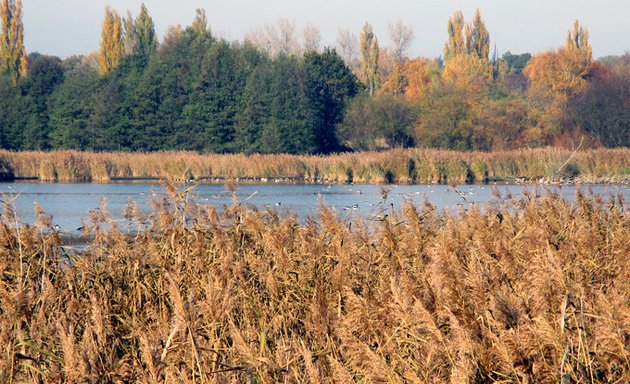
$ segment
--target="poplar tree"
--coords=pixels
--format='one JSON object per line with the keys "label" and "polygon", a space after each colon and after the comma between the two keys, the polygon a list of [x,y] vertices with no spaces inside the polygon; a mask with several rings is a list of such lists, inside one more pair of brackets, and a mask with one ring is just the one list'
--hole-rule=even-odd
{"label": "poplar tree", "polygon": [[145,4],[142,4],[140,12],[135,21],[135,32],[137,37],[138,53],[148,56],[156,50],[158,44],[155,29],[154,21],[149,15]]}
{"label": "poplar tree", "polygon": [[104,74],[117,66],[120,62],[124,54],[124,35],[123,31],[122,20],[118,14],[109,7],[106,7],[104,20],[102,30],[102,34],[100,50],[98,59],[99,63],[99,70],[101,74]]}
{"label": "poplar tree", "polygon": [[205,10],[203,9],[198,8],[197,10],[196,8],[196,15],[191,26],[192,29],[198,33],[201,34],[208,32],[207,25],[207,19]]}
{"label": "poplar tree", "polygon": [[126,55],[130,55],[138,52],[138,37],[136,29],[136,23],[130,11],[128,11],[127,16],[122,19],[123,24],[124,28],[124,49]]}
{"label": "poplar tree", "polygon": [[360,36],[360,46],[362,57],[362,76],[368,88],[369,95],[372,96],[374,95],[378,86],[379,78],[378,79],[379,63],[379,51],[378,40],[373,32],[372,27],[369,23],[366,22]]}
{"label": "poplar tree", "polygon": [[18,79],[25,76],[27,71],[26,51],[23,42],[22,4],[21,0],[0,0],[0,17],[2,21],[2,29],[0,32],[0,64],[2,71],[8,74],[14,84],[17,84]]}
{"label": "poplar tree", "polygon": [[453,57],[466,53],[466,46],[463,33],[464,27],[464,17],[462,11],[457,11],[448,21],[447,29],[449,37],[449,39],[444,48],[444,60],[447,61]]}
{"label": "poplar tree", "polygon": [[488,60],[489,56],[489,52],[490,40],[489,33],[481,16],[478,8],[471,23],[466,26],[466,50],[469,55],[474,55],[483,60]]}
{"label": "poplar tree", "polygon": [[148,11],[144,3],[143,2],[139,15],[134,19],[129,11],[127,18],[123,19],[125,33],[124,44],[126,54],[139,54],[148,57],[156,50],[158,44],[153,19],[149,16]]}
{"label": "poplar tree", "polygon": [[573,24],[573,28],[568,32],[566,41],[565,48],[571,52],[578,52],[586,62],[589,66],[592,61],[592,48],[589,43],[589,34],[587,29],[580,25],[579,21],[575,20]]}

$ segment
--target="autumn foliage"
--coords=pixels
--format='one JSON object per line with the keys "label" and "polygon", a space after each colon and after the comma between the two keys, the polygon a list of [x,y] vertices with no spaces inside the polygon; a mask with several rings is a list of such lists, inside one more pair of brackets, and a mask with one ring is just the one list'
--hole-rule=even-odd
{"label": "autumn foliage", "polygon": [[22,0],[2,0],[0,3],[0,17],[1,21],[0,40],[0,70],[8,75],[13,83],[17,84],[17,80],[27,75],[27,62],[26,51],[24,45],[24,35],[22,19]]}
{"label": "autumn foliage", "polygon": [[247,34],[244,42],[228,41],[213,34],[204,9],[198,9],[190,26],[169,27],[161,43],[157,39],[155,24],[144,4],[137,15],[120,17],[116,10],[106,7],[98,53],[61,59],[34,53],[26,57],[22,41],[21,1],[2,0],[0,44],[0,147],[12,150],[44,150],[65,149],[103,151],[193,150],[205,153],[261,153],[324,154],[414,147],[474,151],[490,151],[552,146],[571,149],[630,146],[630,121],[625,100],[630,100],[630,60],[628,55],[594,60],[588,30],[576,20],[563,40],[558,36],[559,47],[544,52],[500,55],[480,10],[469,16],[457,11],[446,22],[443,56],[434,59],[408,56],[414,35],[412,27],[400,21],[388,23],[389,45],[367,21],[356,35],[349,30],[339,34],[338,48],[320,46],[321,33],[311,24],[303,31],[302,45],[296,23],[284,19]]}

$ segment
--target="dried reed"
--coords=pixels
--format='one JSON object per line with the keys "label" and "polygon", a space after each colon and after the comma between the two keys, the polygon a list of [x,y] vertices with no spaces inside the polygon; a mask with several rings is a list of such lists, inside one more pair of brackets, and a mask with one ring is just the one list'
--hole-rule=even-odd
{"label": "dried reed", "polygon": [[186,198],[189,191],[167,182],[168,199],[158,200],[148,218],[135,217],[131,208],[127,218],[140,229],[131,235],[103,217],[93,217],[89,225],[92,239],[81,253],[68,253],[42,211],[36,226],[17,227],[10,205],[0,220],[0,382],[101,383],[143,382],[148,383],[397,382],[549,382],[589,382],[624,383],[630,381],[630,225],[621,197],[602,198],[579,193],[574,204],[551,193],[502,199],[499,205],[451,214],[436,211],[429,203],[419,207],[410,203],[377,222],[345,221],[332,209],[322,206],[318,217],[301,224],[293,217],[280,217],[273,211],[235,204],[221,208],[195,205]]}

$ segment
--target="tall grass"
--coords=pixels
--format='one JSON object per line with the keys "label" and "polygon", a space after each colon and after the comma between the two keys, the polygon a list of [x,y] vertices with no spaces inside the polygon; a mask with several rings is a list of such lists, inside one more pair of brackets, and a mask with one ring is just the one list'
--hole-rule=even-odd
{"label": "tall grass", "polygon": [[481,182],[492,180],[556,181],[561,179],[583,181],[627,181],[630,177],[630,149],[597,149],[573,153],[566,149],[548,148],[486,153],[415,149],[333,155],[329,156],[267,155],[203,155],[191,152],[127,153],[96,153],[69,151],[45,152],[18,152],[0,151],[0,178],[32,178],[44,181],[77,182],[106,182],[119,178],[166,178],[213,180],[222,182],[226,179],[287,180],[375,183],[450,183]]}
{"label": "tall grass", "polygon": [[0,226],[0,382],[142,383],[405,382],[505,382],[534,383],[604,382],[623,383],[630,382],[630,224],[621,196],[605,202],[599,197],[579,194],[573,204],[552,193],[497,199],[498,203],[483,210],[476,208],[453,215],[436,211],[429,203],[419,206],[410,204],[372,221],[341,219],[336,212],[322,205],[318,216],[301,225],[294,216],[280,217],[273,211],[243,206],[235,195],[234,204],[225,207],[199,206],[187,200],[188,192],[167,183],[168,198],[156,200],[151,215],[140,216],[131,202],[124,223],[111,221],[105,207],[92,214],[84,234],[92,239],[82,252],[68,253],[47,215],[38,210],[36,226],[17,226],[10,204],[5,207]]}

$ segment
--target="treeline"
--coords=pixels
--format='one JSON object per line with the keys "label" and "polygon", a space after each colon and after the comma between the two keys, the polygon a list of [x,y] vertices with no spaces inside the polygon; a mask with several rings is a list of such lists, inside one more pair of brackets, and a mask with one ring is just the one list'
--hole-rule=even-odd
{"label": "treeline", "polygon": [[144,4],[137,16],[120,17],[114,10],[106,8],[99,53],[62,59],[33,53],[27,56],[21,41],[21,1],[4,0],[1,39],[12,43],[2,45],[0,84],[0,147],[11,150],[39,150],[70,149],[100,151],[192,150],[219,153],[323,153],[417,147],[483,151],[546,146],[618,147],[630,145],[630,55],[593,61],[587,30],[576,21],[562,48],[533,55],[504,53],[500,59],[495,49],[491,55],[491,38],[479,11],[468,24],[460,11],[448,20],[448,39],[441,59],[409,58],[407,54],[414,30],[400,22],[389,24],[391,46],[383,47],[367,22],[358,38],[349,31],[340,32],[336,48],[320,48],[318,31],[310,25],[305,31],[303,45],[298,44],[295,26],[286,20],[250,33],[244,42],[230,42],[212,35],[203,10],[198,10],[193,23],[185,28],[171,27],[159,43],[150,17]]}
{"label": "treeline", "polygon": [[[98,59],[102,75],[88,58],[75,57],[64,60],[54,57],[31,54],[28,74],[14,86],[7,76],[0,87],[0,123],[2,127],[1,142],[3,148],[22,150],[34,149],[139,150],[186,149],[216,152],[301,152],[316,153],[338,151],[340,147],[335,135],[335,127],[342,119],[346,101],[357,93],[357,80],[334,50],[307,53],[300,57],[286,55],[270,58],[250,44],[232,44],[214,37],[205,26],[205,17],[200,13],[192,26],[182,30],[174,30],[157,49],[131,50],[118,58],[110,52],[102,53]],[[109,17],[103,27],[110,28]]]}
{"label": "treeline", "polygon": [[569,32],[564,47],[534,55],[505,53],[500,59],[495,49],[491,55],[489,33],[478,10],[472,21],[467,24],[459,11],[448,22],[449,39],[445,45],[443,59],[401,59],[382,48],[384,67],[373,71],[373,77],[380,81],[373,96],[360,95],[350,104],[340,131],[342,140],[355,150],[373,150],[401,146],[430,147],[463,150],[505,150],[527,147],[558,146],[575,149],[579,145],[617,147],[630,145],[630,56],[610,57],[597,61],[593,60],[588,31],[576,21]]}

